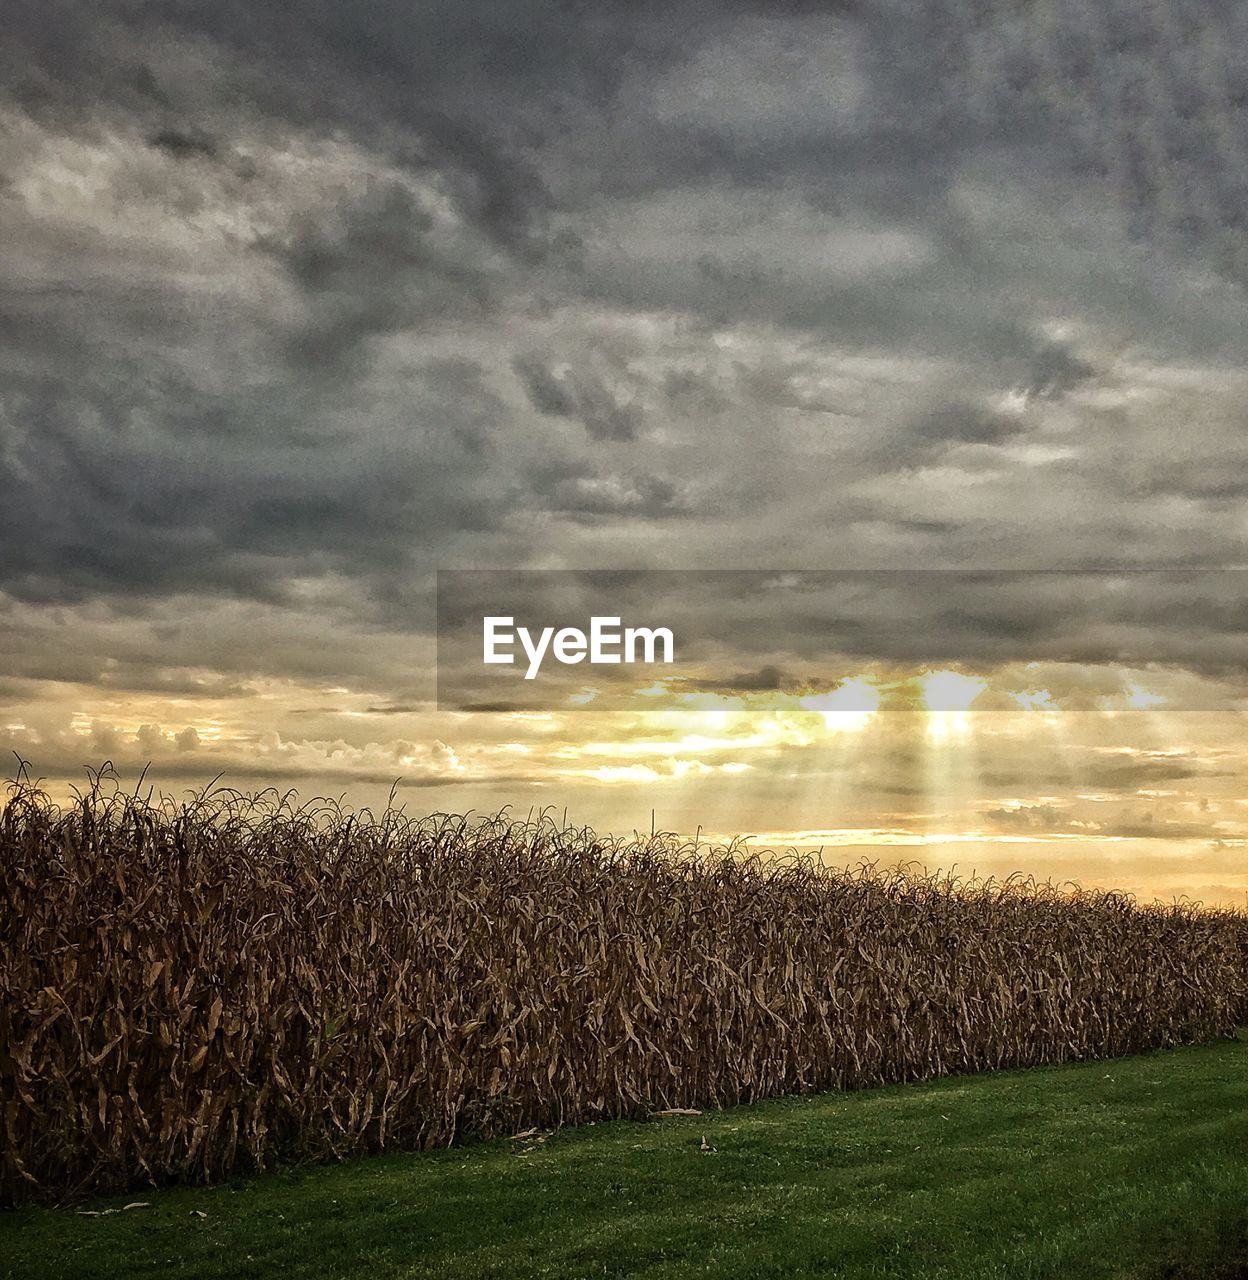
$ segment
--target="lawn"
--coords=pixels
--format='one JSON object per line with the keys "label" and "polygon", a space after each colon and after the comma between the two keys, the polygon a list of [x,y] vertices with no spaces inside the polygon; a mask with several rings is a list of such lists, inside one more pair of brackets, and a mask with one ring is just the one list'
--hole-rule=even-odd
{"label": "lawn", "polygon": [[28,1208],[0,1213],[0,1275],[23,1280],[136,1277],[436,1277],[440,1280],[601,1277],[917,1277],[952,1280],[1117,1277],[1217,1280],[1248,1277],[1248,1039],[1125,1059],[774,1101],[699,1116],[604,1124],[444,1151],[377,1157],[335,1166],[282,1170],[220,1187],[149,1192],[63,1209]]}

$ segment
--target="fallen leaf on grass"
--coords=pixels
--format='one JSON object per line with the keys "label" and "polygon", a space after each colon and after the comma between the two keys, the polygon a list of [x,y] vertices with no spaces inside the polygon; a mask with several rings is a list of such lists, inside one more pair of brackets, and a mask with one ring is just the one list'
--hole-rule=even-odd
{"label": "fallen leaf on grass", "polygon": [[655,1117],[698,1116],[702,1114],[701,1110],[689,1108],[667,1108],[650,1113]]}
{"label": "fallen leaf on grass", "polygon": [[136,1209],[150,1207],[150,1202],[132,1202],[123,1206],[123,1211]]}

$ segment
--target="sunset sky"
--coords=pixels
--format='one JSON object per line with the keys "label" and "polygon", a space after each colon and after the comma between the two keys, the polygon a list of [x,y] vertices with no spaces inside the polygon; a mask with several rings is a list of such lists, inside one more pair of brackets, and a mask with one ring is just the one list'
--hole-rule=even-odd
{"label": "sunset sky", "polygon": [[[1157,0],[524,3],[520,0],[194,5],[10,0],[0,58],[0,750],[19,753],[59,796],[103,760],[174,792],[210,780],[382,804],[393,786],[410,811],[549,807],[609,830],[664,828],[816,849],[835,861],[902,860],[1244,904],[1248,890],[1248,511],[1248,7],[1226,0],[1179,6]],[[784,593],[808,570],[877,570],[820,596],[838,624],[758,589],[702,601],[701,632],[716,639],[671,681],[650,672],[610,697],[583,680],[566,701],[535,709],[465,711],[434,703],[437,569],[760,570]],[[947,595],[948,570],[1114,570],[1103,575],[986,575],[970,598]],[[932,571],[914,590],[891,590],[891,570]]]}

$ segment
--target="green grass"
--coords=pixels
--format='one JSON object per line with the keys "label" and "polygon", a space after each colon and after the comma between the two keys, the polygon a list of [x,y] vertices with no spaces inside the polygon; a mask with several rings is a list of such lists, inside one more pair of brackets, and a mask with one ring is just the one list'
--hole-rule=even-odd
{"label": "green grass", "polygon": [[506,1140],[446,1151],[364,1159],[337,1166],[286,1170],[216,1188],[152,1192],[84,1206],[97,1211],[141,1199],[151,1205],[89,1218],[75,1208],[0,1212],[0,1276],[31,1280],[100,1277],[436,1277],[440,1280],[609,1277],[916,1277],[953,1280],[1114,1277],[1220,1280],[1248,1276],[1248,1040],[1105,1062],[774,1101],[698,1117],[590,1126],[555,1133],[543,1142]]}

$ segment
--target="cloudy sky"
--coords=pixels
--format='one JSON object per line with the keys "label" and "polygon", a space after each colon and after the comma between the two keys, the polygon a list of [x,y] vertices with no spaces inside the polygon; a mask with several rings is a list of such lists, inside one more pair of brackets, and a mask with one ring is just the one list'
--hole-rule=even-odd
{"label": "cloudy sky", "polygon": [[[60,790],[104,759],[174,790],[210,779],[383,801],[395,779],[409,809],[557,808],[614,830],[659,825],[820,847],[839,859],[879,856],[1242,902],[1248,889],[1244,550],[1248,439],[1248,9],[1229,0],[893,0],[528,4],[518,0],[202,5],[10,0],[0,61],[0,742]],[[853,598],[872,624],[822,644],[819,619],[787,607],[769,635],[758,597],[724,598],[718,667],[623,710],[462,713],[434,705],[434,571],[462,569],[1175,570],[1123,620],[1103,607],[1110,578],[989,576],[961,608],[935,608],[932,592],[863,591]]]}

